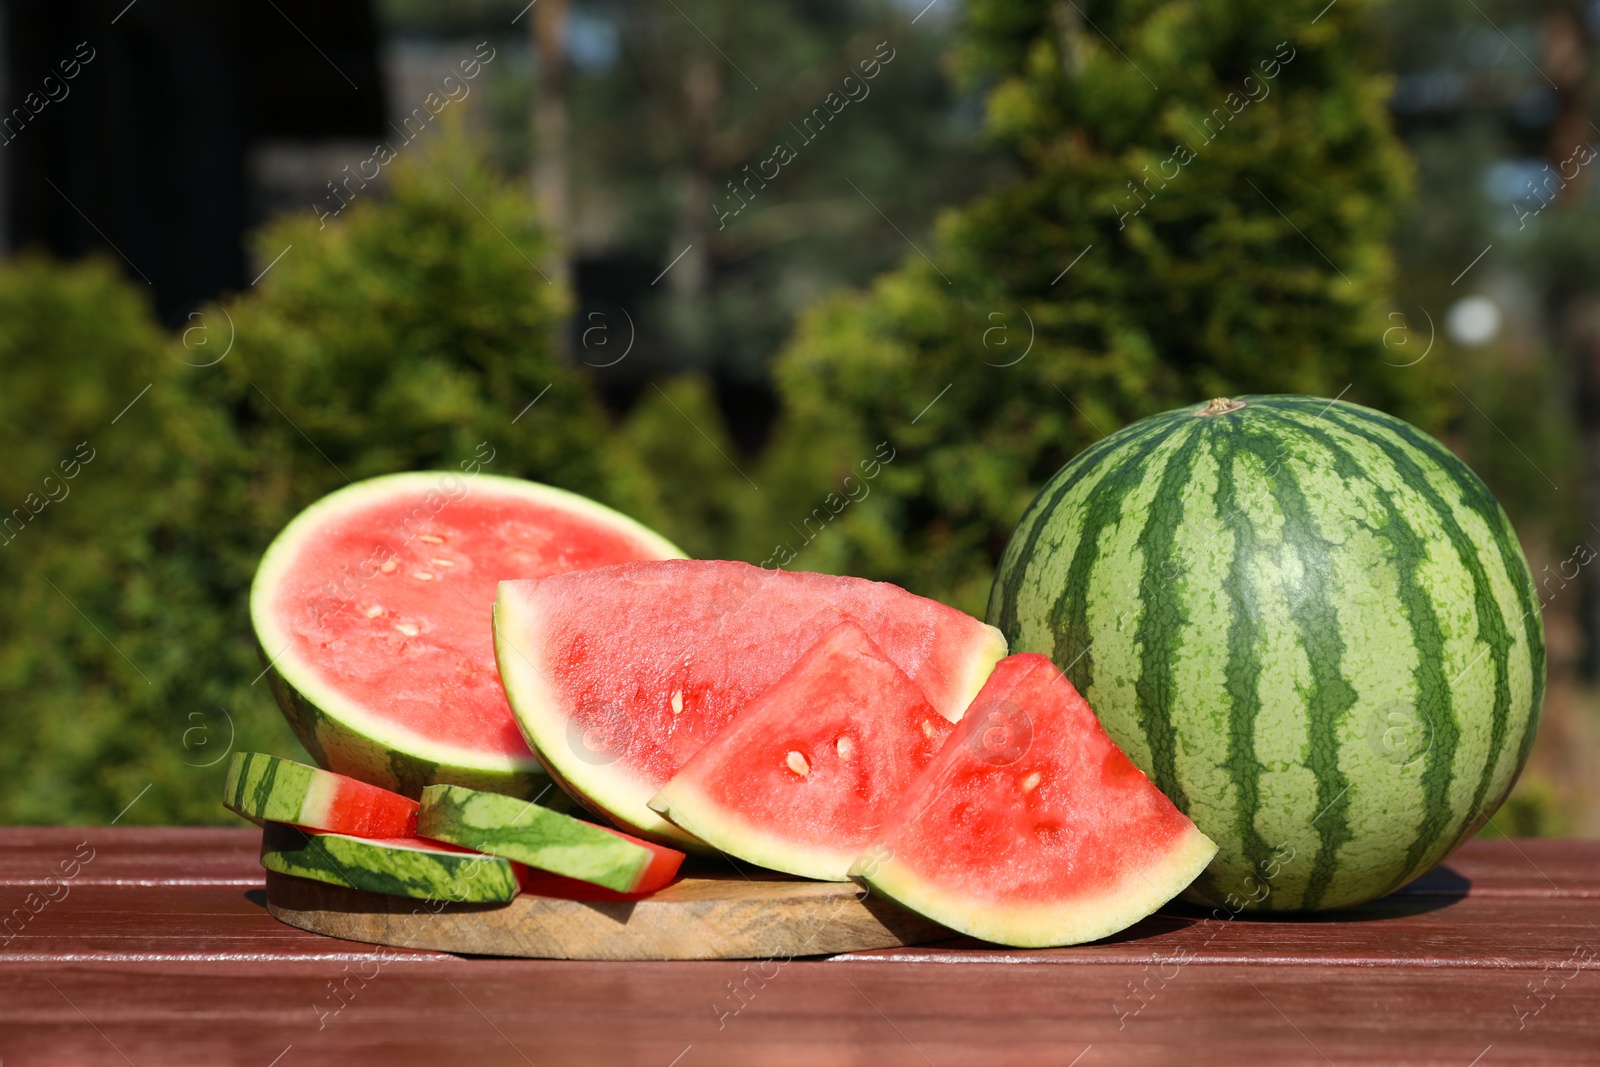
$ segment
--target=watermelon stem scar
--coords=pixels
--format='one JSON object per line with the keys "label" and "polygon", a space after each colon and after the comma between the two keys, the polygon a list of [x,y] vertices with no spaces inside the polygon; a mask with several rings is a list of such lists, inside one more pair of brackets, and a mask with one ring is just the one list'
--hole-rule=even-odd
{"label": "watermelon stem scar", "polygon": [[1247,406],[1246,401],[1224,398],[1214,398],[1207,404],[1194,412],[1195,417],[1209,417],[1233,412]]}

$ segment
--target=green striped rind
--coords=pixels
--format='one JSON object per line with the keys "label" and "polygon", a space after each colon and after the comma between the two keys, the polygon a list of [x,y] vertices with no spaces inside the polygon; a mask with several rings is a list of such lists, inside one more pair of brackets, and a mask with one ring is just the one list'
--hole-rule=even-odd
{"label": "green striped rind", "polygon": [[416,799],[427,785],[442,782],[520,797],[539,797],[552,787],[551,778],[534,761],[520,767],[497,768],[473,767],[445,756],[439,761],[426,759],[415,751],[401,751],[373,739],[370,735],[351,728],[345,719],[327,713],[287,680],[261,649],[266,679],[291,728],[313,759],[324,768]]}
{"label": "green striped rind", "polygon": [[445,478],[464,480],[477,491],[513,497],[567,511],[635,539],[649,558],[683,558],[682,551],[643,525],[582,495],[533,482],[479,473],[466,480],[454,472],[419,472],[384,475],[358,482],[329,494],[302,511],[279,533],[263,555],[251,586],[250,611],[266,679],[292,729],[308,752],[322,767],[416,799],[427,784],[447,783],[523,797],[540,796],[552,782],[533,755],[514,756],[470,750],[439,743],[393,722],[327,684],[316,667],[291,652],[291,644],[272,609],[272,594],[294,563],[301,545],[346,510],[398,495],[417,497],[438,492]]}
{"label": "green striped rind", "polygon": [[360,890],[409,898],[481,903],[511,901],[520,889],[515,867],[505,859],[429,848],[421,841],[413,847],[337,834],[311,833],[281,823],[269,822],[264,828],[261,861],[267,870]]}
{"label": "green striped rind", "polygon": [[1221,849],[1192,892],[1209,901],[1264,910],[1323,910],[1353,905],[1396,889],[1429,869],[1484,822],[1508,793],[1532,743],[1545,682],[1543,629],[1528,567],[1505,514],[1475,475],[1441,445],[1406,423],[1356,405],[1307,397],[1247,397],[1237,410],[1200,416],[1201,405],[1143,420],[1098,443],[1059,471],[1026,511],[1001,561],[988,612],[1014,650],[1049,653],[1090,702],[1115,740]]}
{"label": "green striped rind", "polygon": [[269,821],[303,823],[314,821],[308,808],[316,799],[313,795],[317,777],[328,774],[316,768],[263,753],[239,752],[232,756],[224,786],[223,803],[229,810],[258,823]]}
{"label": "green striped rind", "polygon": [[441,784],[424,789],[418,821],[418,835],[459,845],[622,892],[632,892],[654,853],[595,825],[528,802],[501,795]]}

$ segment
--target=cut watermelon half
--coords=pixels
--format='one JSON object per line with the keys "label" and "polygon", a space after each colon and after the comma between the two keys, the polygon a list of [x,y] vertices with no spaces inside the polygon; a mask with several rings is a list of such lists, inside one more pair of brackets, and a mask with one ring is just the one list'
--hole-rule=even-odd
{"label": "cut watermelon half", "polygon": [[292,824],[301,828],[371,838],[403,838],[415,836],[419,803],[393,792],[339,774],[267,754],[242,752],[232,755],[225,783],[223,804],[228,809],[259,824],[272,821]]}
{"label": "cut watermelon half", "polygon": [[920,689],[852,622],[842,623],[823,637],[794,667],[694,755],[650,802],[650,806],[713,847],[760,866],[815,879],[845,881],[853,861],[873,839],[885,816],[956,728],[930,705]]}
{"label": "cut watermelon half", "polygon": [[418,827],[422,836],[494,855],[625,894],[649,893],[671,882],[684,858],[684,853],[515,798],[448,785],[434,785],[424,790]]}
{"label": "cut watermelon half", "polygon": [[530,482],[486,475],[416,472],[374,478],[332,493],[301,513],[277,536],[261,560],[252,589],[251,615],[272,690],[301,741],[320,765],[412,797],[433,782],[445,782],[534,797],[548,784],[511,715],[495,666],[491,622],[495,585],[503,578],[539,576],[636,560],[682,556],[673,545],[632,520],[581,496]]}
{"label": "cut watermelon half", "polygon": [[648,802],[699,750],[845,616],[858,624],[947,720],[957,720],[1006,648],[999,631],[961,612],[891,585],[862,579],[765,569],[730,561],[678,560],[636,563],[501,585],[495,608],[495,644],[501,675],[514,712],[545,766],[574,796],[631,832],[668,843],[703,848],[705,843],[648,808]]}
{"label": "cut watermelon half", "polygon": [[375,839],[304,831],[288,824],[269,822],[264,827],[261,863],[269,871],[365,891],[409,898],[478,903],[510,901],[519,893],[522,867],[503,858],[492,857],[444,844],[413,838]]}
{"label": "cut watermelon half", "polygon": [[1186,888],[1214,856],[1217,847],[1140,772],[1107,735],[1085,701],[1044,655],[1020,654],[1001,661],[947,745],[903,798],[884,833],[861,855],[850,873],[878,892],[933,921],[984,940],[1023,948],[1073,944],[1108,936],[1150,914]]}

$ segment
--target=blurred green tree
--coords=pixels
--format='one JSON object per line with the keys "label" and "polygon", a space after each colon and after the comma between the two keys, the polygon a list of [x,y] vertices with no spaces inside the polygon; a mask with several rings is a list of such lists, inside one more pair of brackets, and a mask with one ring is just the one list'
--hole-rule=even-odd
{"label": "blurred green tree", "polygon": [[[1142,415],[1220,394],[1286,391],[1345,396],[1433,427],[1443,412],[1438,380],[1429,364],[1405,368],[1384,344],[1393,265],[1385,242],[1410,176],[1384,109],[1390,82],[1378,69],[1368,4],[1218,0],[972,0],[959,66],[968,78],[988,80],[987,127],[1022,172],[1022,179],[942,218],[936,240],[864,292],[837,296],[812,309],[777,366],[785,417],[758,481],[781,507],[752,510],[740,546],[751,557],[788,542],[801,569],[843,570],[894,581],[981,615],[996,560],[1012,525],[1040,483],[1084,445]],[[865,497],[838,511],[819,534],[801,521],[881,446],[895,453]]]}
{"label": "blurred green tree", "polygon": [[[943,3],[912,24],[919,11],[894,0],[687,0],[675,6],[651,0],[572,0],[566,30],[566,68],[560,96],[568,115],[567,145],[547,126],[543,141],[529,118],[530,97],[548,100],[548,53],[529,59],[525,37],[537,9],[513,25],[526,0],[472,0],[450,5],[384,0],[377,10],[391,33],[492,38],[505,57],[487,70],[483,90],[501,159],[510,170],[564,168],[570,193],[565,229],[581,297],[627,307],[640,339],[628,359],[608,366],[615,353],[576,351],[616,400],[655,399],[648,382],[690,369],[712,375],[723,388],[723,404],[748,444],[766,420],[768,365],[805,306],[828,289],[864,283],[893,265],[903,248],[900,237],[851,186],[852,182],[884,205],[900,228],[919,241],[940,205],[967,200],[1005,172],[981,145],[975,97],[958,95],[941,69],[955,21]],[[893,58],[865,81],[858,64],[879,54]],[[795,159],[764,165],[781,141],[793,147]],[[729,402],[732,394],[763,398],[754,408]]]}
{"label": "blurred green tree", "polygon": [[[555,354],[567,297],[535,269],[545,247],[527,191],[492,175],[477,144],[443,122],[444,136],[429,150],[418,140],[390,163],[387,196],[358,195],[336,218],[286,217],[259,234],[260,262],[273,264],[252,290],[197,313],[180,336],[164,338],[143,300],[104,263],[65,268],[28,260],[0,270],[0,360],[12,385],[0,405],[10,466],[0,478],[6,501],[40,510],[0,552],[8,597],[0,612],[0,687],[7,741],[0,751],[0,820],[105,821],[150,785],[124,822],[231,821],[218,804],[225,763],[211,763],[228,745],[299,754],[263,683],[248,619],[247,593],[260,552],[297,510],[348,481],[396,470],[454,467],[488,442],[491,473],[535,478],[626,507],[662,497],[609,424],[586,377]],[[70,496],[42,507],[28,493],[61,492],[41,482],[86,439],[96,453],[71,482]]]}
{"label": "blurred green tree", "polygon": [[[174,555],[194,489],[168,430],[188,416],[178,384],[183,369],[143,294],[121,278],[112,263],[95,259],[69,267],[28,256],[0,266],[0,358],[8,388],[0,393],[0,439],[9,462],[0,478],[5,514],[0,558],[0,732],[0,822],[107,821],[150,788],[127,818],[144,822],[205,814],[189,801],[214,753],[229,743],[228,718],[206,676],[218,612]],[[288,732],[270,721],[248,739],[283,742]]]}

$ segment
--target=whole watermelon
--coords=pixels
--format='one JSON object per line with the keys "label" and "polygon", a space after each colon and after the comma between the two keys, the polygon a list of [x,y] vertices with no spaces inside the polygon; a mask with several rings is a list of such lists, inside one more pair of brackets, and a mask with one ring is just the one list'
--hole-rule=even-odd
{"label": "whole watermelon", "polygon": [[1013,651],[1048,653],[1072,680],[1128,755],[1220,848],[1189,894],[1232,910],[1307,911],[1348,907],[1389,893],[1429,870],[1489,818],[1511,789],[1534,738],[1545,682],[1544,630],[1530,572],[1507,516],[1481,481],[1440,443],[1403,421],[1354,404],[1303,396],[1250,396],[1217,400],[1143,419],[1093,445],[1056,473],[1030,505],[1004,551],[987,616],[1005,634]]}

